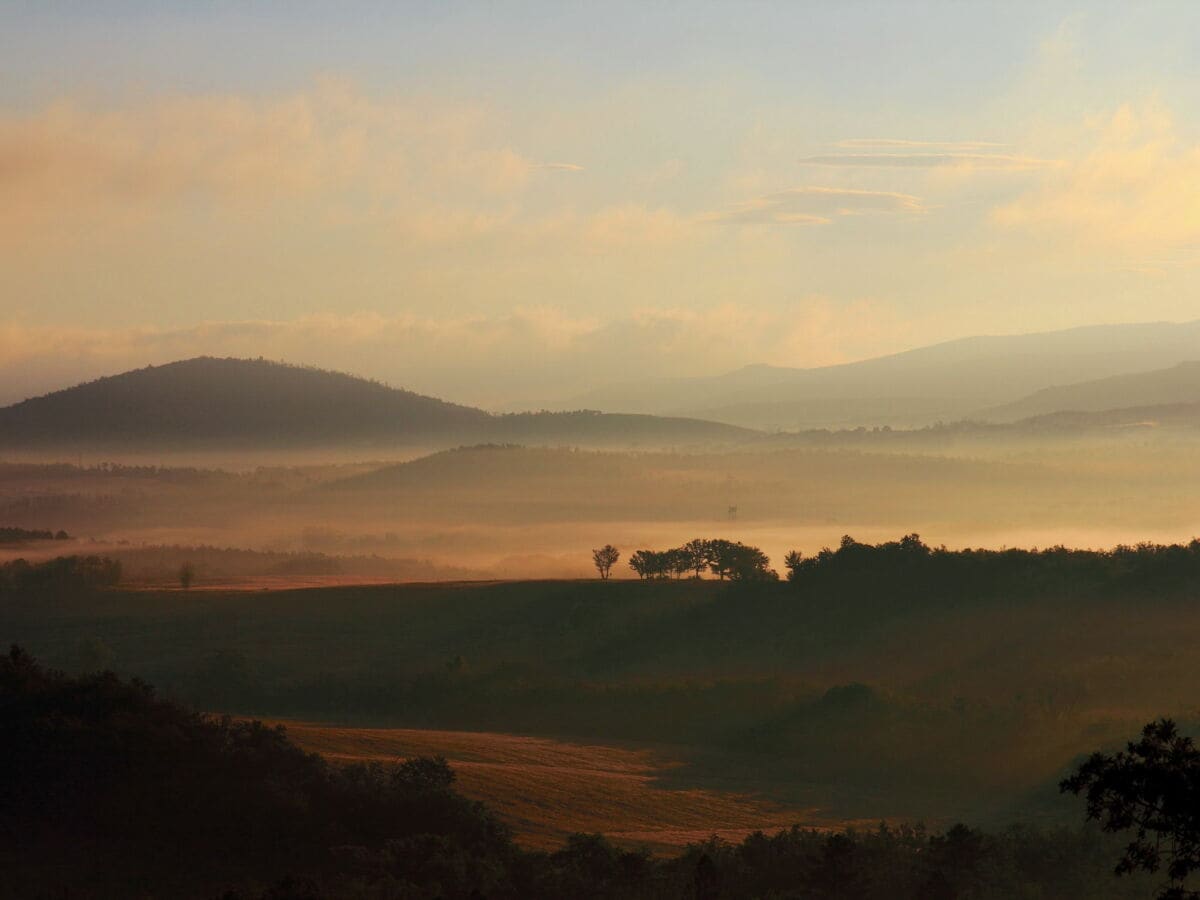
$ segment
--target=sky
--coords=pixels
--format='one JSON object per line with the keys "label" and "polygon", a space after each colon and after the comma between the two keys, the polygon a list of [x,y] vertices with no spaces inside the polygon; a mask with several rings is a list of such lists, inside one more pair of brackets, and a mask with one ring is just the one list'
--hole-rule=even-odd
{"label": "sky", "polygon": [[268,3],[0,2],[0,403],[136,367],[199,355],[261,356],[353,372],[450,399],[504,409],[555,406],[596,385],[649,378],[713,374],[756,363],[804,367],[844,362],[973,334],[1022,333],[1088,324],[1200,318],[1200,4],[911,2],[781,3]]}

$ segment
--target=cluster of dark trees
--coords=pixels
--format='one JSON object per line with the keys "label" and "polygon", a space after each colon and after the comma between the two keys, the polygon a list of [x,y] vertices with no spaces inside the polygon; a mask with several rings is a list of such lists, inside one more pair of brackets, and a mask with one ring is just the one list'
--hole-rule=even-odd
{"label": "cluster of dark trees", "polygon": [[1186,544],[1161,545],[1150,543],[1118,546],[1108,551],[1072,549],[1060,546],[1042,549],[954,550],[926,545],[915,532],[894,541],[875,544],[861,543],[846,535],[836,549],[825,548],[810,558],[795,550],[785,556],[788,582],[805,589],[836,591],[845,596],[880,595],[896,600],[921,597],[1022,596],[1051,592],[1064,596],[1108,594],[1116,596],[1168,595],[1200,584],[1200,539]]}
{"label": "cluster of dark trees", "polygon": [[0,544],[7,544],[22,543],[34,541],[65,540],[69,539],[68,532],[61,530],[54,532],[49,530],[31,529],[26,529],[18,527],[0,527]]}
{"label": "cluster of dark trees", "polygon": [[17,559],[0,565],[0,591],[93,590],[115,586],[121,579],[122,567],[119,561],[106,557],[89,555],[59,557],[40,563],[31,563],[24,559]]}
{"label": "cluster of dark trees", "polygon": [[643,579],[657,579],[680,578],[686,575],[698,579],[706,570],[722,580],[755,581],[777,580],[778,576],[770,567],[770,560],[760,549],[738,542],[721,539],[694,539],[681,546],[662,551],[639,550],[630,555],[629,566]]}
{"label": "cluster of dark trees", "polygon": [[[319,879],[359,877],[437,887],[444,896],[467,896],[474,886],[491,892],[514,853],[508,830],[481,806],[452,791],[453,774],[441,759],[415,759],[398,766],[335,766],[292,745],[281,728],[199,714],[160,698],[145,683],[123,681],[110,672],[71,678],[43,668],[16,646],[0,662],[0,872],[0,895],[18,897],[218,896],[231,883],[266,883],[296,872]],[[339,896],[333,889],[313,896]]]}
{"label": "cluster of dark trees", "polygon": [[[771,836],[756,832],[738,845],[711,839],[667,860],[616,847],[599,835],[575,835],[556,853],[524,852],[487,808],[456,793],[453,772],[440,758],[415,758],[390,765],[334,765],[291,744],[282,728],[203,715],[157,697],[148,685],[103,672],[73,678],[44,668],[15,646],[0,664],[0,897],[94,897],[153,896],[278,900],[329,898],[583,898],[709,900],[762,897],[808,900],[935,900],[1028,896],[1072,900],[1145,897],[1145,882],[1109,876],[1120,842],[1094,829],[1048,831],[1021,827],[993,835],[959,825],[941,834],[910,827],[829,833],[793,828]],[[1192,855],[1170,871],[1178,891],[1195,862],[1197,784],[1195,748],[1161,723],[1140,746],[1114,758],[1095,756],[1064,789],[1088,792],[1090,812],[1112,830],[1144,828],[1131,869],[1151,868],[1179,846]],[[1162,834],[1179,843],[1153,843]]]}

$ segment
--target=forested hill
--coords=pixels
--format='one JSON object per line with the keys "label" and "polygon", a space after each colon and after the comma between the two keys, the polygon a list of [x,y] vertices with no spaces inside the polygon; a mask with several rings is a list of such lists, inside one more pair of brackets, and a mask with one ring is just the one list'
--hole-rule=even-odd
{"label": "forested hill", "polygon": [[612,416],[589,413],[548,413],[501,416],[341,373],[256,359],[198,357],[103,378],[0,409],[0,445],[7,448],[81,444],[134,449],[201,446],[274,447],[360,443],[423,445],[484,440],[620,443],[728,440],[751,434],[735,427],[691,420]]}

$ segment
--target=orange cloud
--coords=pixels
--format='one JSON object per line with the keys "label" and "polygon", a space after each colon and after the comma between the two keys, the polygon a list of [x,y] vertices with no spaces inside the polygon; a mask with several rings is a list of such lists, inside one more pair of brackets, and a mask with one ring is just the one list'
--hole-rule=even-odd
{"label": "orange cloud", "polygon": [[0,233],[29,239],[36,230],[81,222],[96,225],[142,221],[192,204],[229,209],[238,214],[294,200],[322,203],[344,215],[351,204],[357,215],[374,216],[396,209],[495,214],[494,204],[520,193],[535,170],[578,171],[582,168],[568,162],[543,163],[530,159],[490,133],[488,118],[479,111],[402,98],[370,98],[339,82],[327,80],[297,94],[266,98],[185,95],[165,97],[122,108],[96,110],[63,100],[31,115],[0,117]]}
{"label": "orange cloud", "polygon": [[998,224],[1126,252],[1144,252],[1200,241],[1200,146],[1178,138],[1170,111],[1152,102],[1137,108],[1127,105],[1091,127],[1091,150],[1046,178],[1037,188],[994,210],[993,220]]}

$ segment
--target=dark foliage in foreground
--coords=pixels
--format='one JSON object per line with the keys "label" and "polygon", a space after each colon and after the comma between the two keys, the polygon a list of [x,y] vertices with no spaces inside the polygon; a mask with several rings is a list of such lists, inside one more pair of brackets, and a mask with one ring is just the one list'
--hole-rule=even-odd
{"label": "dark foliage in foreground", "polygon": [[21,558],[0,565],[0,592],[60,590],[83,591],[114,587],[120,580],[122,572],[121,562],[105,557],[90,555],[57,557],[41,563],[31,563]]}
{"label": "dark foliage in foreground", "polygon": [[272,900],[311,898],[704,898],[780,898],[882,900],[1024,897],[1064,900],[1145,896],[1144,885],[1108,876],[1105,862],[1112,850],[1096,832],[1015,830],[991,836],[959,825],[942,835],[908,827],[828,834],[794,828],[772,836],[754,834],[738,846],[712,840],[665,861],[615,847],[598,835],[576,835],[556,854],[522,852],[487,810],[453,791],[453,772],[439,759],[418,758],[392,766],[334,766],[293,746],[280,728],[198,714],[156,697],[150,687],[105,673],[73,679],[44,669],[15,647],[0,663],[0,892],[7,897],[214,897]]}
{"label": "dark foliage in foreground", "polygon": [[1159,900],[1198,900],[1200,892],[1186,889],[1185,880],[1200,867],[1200,755],[1191,738],[1180,735],[1173,720],[1163,719],[1146,725],[1139,741],[1129,743],[1125,750],[1110,756],[1098,752],[1080,766],[1077,772],[1060,784],[1063,791],[1086,796],[1088,818],[1100,821],[1107,832],[1132,831],[1134,836],[1117,865],[1116,873],[1120,875],[1141,871],[1156,872],[1163,868],[1170,883],[1158,894]]}
{"label": "dark foliage in foreground", "polygon": [[303,868],[320,875],[341,869],[334,849],[348,845],[384,848],[387,841],[435,841],[463,861],[456,874],[462,884],[486,888],[493,876],[486,870],[511,852],[507,830],[481,807],[450,790],[452,775],[443,762],[426,760],[387,770],[379,766],[334,767],[294,746],[279,727],[200,715],[158,698],[143,682],[124,682],[109,672],[74,679],[42,668],[16,647],[0,663],[0,839],[9,888],[19,897],[73,884],[79,896],[126,896],[204,884],[211,872],[213,883]]}

